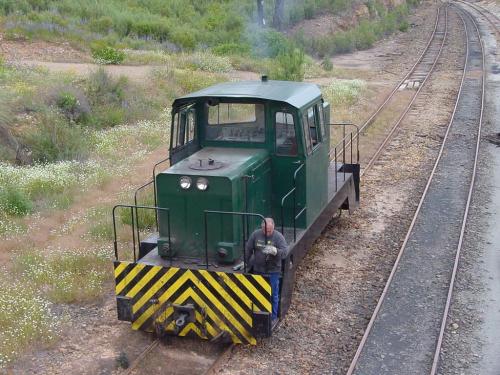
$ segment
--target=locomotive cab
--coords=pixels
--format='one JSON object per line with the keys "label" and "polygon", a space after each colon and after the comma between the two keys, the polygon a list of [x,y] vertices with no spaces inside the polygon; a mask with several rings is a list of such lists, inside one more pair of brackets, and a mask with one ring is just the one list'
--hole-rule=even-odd
{"label": "locomotive cab", "polygon": [[[347,162],[346,131],[343,127],[343,146],[330,147],[330,106],[323,101],[319,88],[315,84],[264,80],[258,81],[223,83],[177,99],[173,102],[169,157],[170,167],[153,175],[155,207],[131,207],[133,225],[139,209],[155,209],[158,233],[141,242],[138,229],[139,257],[130,262],[119,261],[117,245],[115,240],[115,272],[119,319],[131,321],[134,329],[158,330],[179,336],[192,335],[212,339],[224,336],[234,342],[254,344],[256,338],[270,336],[270,283],[266,275],[254,275],[246,265],[239,271],[234,266],[246,258],[245,243],[252,231],[259,227],[263,217],[273,217],[289,245],[288,257],[283,261],[279,316],[284,317],[290,304],[296,266],[338,208],[353,210],[359,202],[359,163],[353,161],[353,132],[349,143],[351,159]],[[342,163],[338,157],[342,152]]]}

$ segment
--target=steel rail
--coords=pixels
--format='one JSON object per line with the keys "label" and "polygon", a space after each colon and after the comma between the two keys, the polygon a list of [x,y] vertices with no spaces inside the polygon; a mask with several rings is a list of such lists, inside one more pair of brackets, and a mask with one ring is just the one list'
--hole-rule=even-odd
{"label": "steel rail", "polygon": [[230,344],[229,344],[227,348],[222,351],[222,352],[215,360],[209,368],[204,374],[205,375],[213,375],[217,374],[219,369],[221,365],[229,356],[232,352],[233,350],[236,346],[236,344],[232,343]]}
{"label": "steel rail", "polygon": [[[134,373],[134,372],[151,352],[161,343],[161,338],[157,338],[147,346],[130,365],[122,374],[125,375],[130,375]],[[236,346],[234,343],[231,343],[216,357],[208,369],[203,373],[206,375],[215,375],[223,361],[228,357]]]}
{"label": "steel rail", "polygon": [[430,76],[433,72],[438,60],[441,55],[447,37],[448,27],[448,7],[446,7],[444,11],[445,11],[445,30],[442,42],[433,63],[422,82],[419,86],[413,97],[391,129],[389,133],[381,144],[377,149],[370,159],[366,167],[361,171],[360,176],[363,176],[366,171],[370,169],[378,158],[381,152],[386,147],[392,136],[406,116]]}
{"label": "steel rail", "polygon": [[458,106],[462,91],[468,64],[467,65],[469,47],[468,46],[468,40],[466,37],[466,46],[465,61],[460,84],[454,108],[437,157],[430,175],[427,182],[420,200],[404,240],[383,291],[379,299],[356,352],[346,375],[352,375],[356,367],[358,360],[377,317],[380,309],[384,301],[401,259],[413,229],[415,225],[423,204],[439,163],[443,154],[444,149]]}
{"label": "steel rail", "polygon": [[[474,9],[486,18],[488,21],[494,28],[497,34],[500,36],[500,18],[493,13],[489,11],[489,10],[479,5],[462,0],[454,0],[457,2],[462,3]],[[493,20],[489,17],[492,16],[494,20]]]}
{"label": "steel rail", "polygon": [[[355,140],[359,141],[360,134],[373,120],[382,110],[385,106],[392,98],[399,88],[409,76],[416,71],[417,66],[423,59],[436,35],[441,8],[438,8],[434,29],[428,42],[424,50],[410,70],[395,87],[383,103],[371,117],[358,130],[352,140],[348,141],[347,147]],[[406,109],[397,121],[384,141],[370,161],[369,165],[363,169],[362,174],[369,169],[382,150],[386,145],[394,132],[402,121],[413,104],[425,83],[432,73],[437,62],[440,56],[446,39],[447,31],[447,13],[445,13],[445,33],[444,37],[434,61],[429,71],[416,92]],[[216,360],[205,374],[208,375],[212,375],[216,373],[223,360],[230,354],[236,345],[231,344]],[[444,12],[447,12],[446,7]]]}
{"label": "steel rail", "polygon": [[379,107],[365,122],[360,128],[359,131],[360,133],[371,124],[378,114],[384,109],[386,105],[393,97],[400,87],[405,81],[416,69],[418,65],[424,58],[435,37],[438,27],[439,20],[439,16],[443,6],[440,6],[437,11],[435,25],[432,33],[423,52],[421,54],[418,59],[412,67],[408,72],[399,82],[392,91],[388,95],[384,101]]}
{"label": "steel rail", "polygon": [[347,141],[344,150],[340,151],[343,153],[347,147],[349,147],[354,140],[357,140],[359,143],[359,138],[364,130],[369,127],[369,126],[383,109],[384,109],[388,102],[392,99],[406,79],[412,75],[416,71],[419,64],[421,63],[429,49],[435,37],[438,27],[439,21],[439,17],[441,10],[441,8],[445,5],[441,5],[437,10],[434,28],[425,47],[423,51],[414,64],[403,78],[398,82],[390,93],[386,97],[383,102],[367,120],[359,127],[357,132],[355,136],[351,140]]}
{"label": "steel rail", "polygon": [[150,352],[158,346],[160,342],[160,338],[156,338],[151,344],[147,346],[131,364],[123,373],[123,375],[131,375],[133,372],[137,367]]}
{"label": "steel rail", "polygon": [[[470,18],[475,28],[481,48],[482,64],[482,80],[481,103],[477,137],[474,159],[473,170],[470,183],[465,210],[462,222],[461,230],[456,252],[455,260],[450,281],[449,288],[438,339],[430,375],[435,375],[438,367],[439,361],[443,338],[451,302],[463,243],[466,226],[475,183],[480,144],[483,118],[485,91],[485,81],[486,75],[484,46],[478,26],[471,14],[462,8],[462,9]],[[457,12],[460,17],[465,26],[465,21],[460,12]]]}
{"label": "steel rail", "polygon": [[[437,11],[434,28],[425,48],[415,63],[407,73],[397,84],[391,92],[386,97],[382,104],[377,109],[359,128],[357,133],[351,140],[347,141],[346,148],[350,146],[355,139],[359,142],[362,132],[372,124],[375,119],[386,106],[389,102],[396,94],[401,86],[412,74],[416,72],[420,64],[427,55],[438,31],[439,19],[443,7],[448,7],[445,5],[441,5]],[[444,36],[443,41],[431,67],[427,73],[424,80],[419,86],[405,110],[391,130],[389,134],[385,139],[382,146],[377,149],[375,157],[372,156],[369,162],[369,166],[371,169],[371,164],[374,162],[389,140],[389,139],[398,127],[413,104],[425,83],[433,71],[436,63],[441,53],[446,36]],[[368,168],[364,168],[361,172],[361,176],[363,175]],[[346,151],[345,149],[340,151],[338,156]],[[445,14],[445,24],[446,26],[446,12]],[[447,29],[445,26],[445,34]]]}

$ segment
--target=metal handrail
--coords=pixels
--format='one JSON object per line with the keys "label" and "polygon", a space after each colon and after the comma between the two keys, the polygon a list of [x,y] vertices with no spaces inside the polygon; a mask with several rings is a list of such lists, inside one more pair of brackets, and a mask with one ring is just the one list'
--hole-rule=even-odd
{"label": "metal handrail", "polygon": [[[343,128],[343,137],[334,147],[330,148],[329,155],[331,159],[332,152],[338,148],[342,145],[343,162],[345,163],[345,149],[350,146],[350,161],[352,165],[353,159],[352,151],[352,146],[354,139],[356,142],[356,161],[358,164],[360,159],[359,144],[359,133],[360,129],[358,125],[351,123],[332,123],[328,126],[338,126]],[[345,130],[347,126],[351,126],[355,128],[355,133],[354,138],[352,130],[349,134],[346,134]],[[351,138],[346,142],[347,138]]]}
{"label": "metal handrail", "polygon": [[155,210],[156,214],[159,211],[163,211],[167,213],[168,237],[169,249],[171,249],[171,241],[170,218],[170,208],[165,208],[149,206],[127,205],[120,204],[113,207],[112,213],[113,219],[114,245],[115,260],[119,261],[118,252],[118,246],[116,224],[116,208],[130,208],[131,216],[132,238],[133,244],[133,248],[134,262],[138,261],[137,260],[136,249],[136,234],[137,236],[137,242],[140,247],[140,232],[139,225],[138,209],[144,209]]}
{"label": "metal handrail", "polygon": [[[169,157],[158,162],[153,166],[153,177],[154,197],[154,203],[155,207],[158,206],[157,198],[157,194],[156,175],[156,168],[161,164],[165,162],[170,160],[170,155]],[[158,216],[156,211],[155,213],[155,217],[157,228],[159,227]]]}
{"label": "metal handrail", "polygon": [[138,195],[139,191],[140,191],[155,182],[152,180],[144,184],[138,188],[136,190],[134,194],[134,203],[137,207]]}
{"label": "metal handrail", "polygon": [[[154,183],[154,180],[152,180],[148,182],[137,188],[134,194],[134,205],[137,206],[138,206],[138,192],[144,189],[148,186]],[[156,230],[158,233],[158,222],[156,219],[156,211],[155,214],[155,218]],[[138,218],[137,213],[137,208],[136,211],[136,215]],[[157,205],[155,202],[155,206]]]}
{"label": "metal handrail", "polygon": [[307,206],[306,206],[300,211],[299,215],[296,215],[296,195],[297,187],[296,183],[297,177],[298,172],[304,167],[305,163],[303,163],[295,170],[293,178],[293,186],[291,190],[282,197],[281,204],[281,231],[284,236],[284,203],[289,196],[293,193],[293,219],[294,239],[294,243],[296,240],[296,221],[299,216],[303,213]]}
{"label": "metal handrail", "polygon": [[242,212],[223,211],[211,210],[204,210],[204,219],[205,241],[205,253],[206,269],[208,270],[209,266],[208,247],[208,233],[207,218],[208,214],[234,215],[242,217],[242,224],[243,240],[242,244],[243,248],[244,270],[245,274],[247,271],[246,243],[245,228],[245,218],[248,216],[258,217],[262,219],[264,223],[264,230],[265,242],[267,245],[267,224],[263,215],[254,213]]}

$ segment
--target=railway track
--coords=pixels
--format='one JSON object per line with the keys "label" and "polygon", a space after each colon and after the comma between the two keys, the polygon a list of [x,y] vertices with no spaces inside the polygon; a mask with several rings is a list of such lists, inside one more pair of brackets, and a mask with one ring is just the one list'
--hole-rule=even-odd
{"label": "railway track", "polygon": [[[165,355],[164,350],[172,344],[165,344],[162,339],[156,338],[137,356],[121,374],[124,375],[136,375],[143,374],[145,369],[149,369],[150,365],[150,362]],[[202,373],[208,375],[213,375],[220,364],[226,360],[235,346],[234,344],[217,344],[207,343],[207,345],[219,345],[220,349],[217,354],[211,355],[207,362],[202,368],[192,369],[189,373]],[[177,374],[182,374],[186,373],[184,368],[175,369],[175,364],[171,364],[170,371],[167,368],[168,373]],[[188,355],[189,357],[188,351],[186,351],[186,356],[182,361],[189,361]],[[186,367],[184,362],[183,366]]]}
{"label": "railway track", "polygon": [[[405,76],[398,82],[379,107],[360,127],[359,131],[361,143],[374,143],[378,145],[373,154],[369,154],[367,159],[361,159],[362,167],[361,175],[371,168],[374,163],[390,141],[394,133],[398,128],[416,100],[428,79],[432,74],[443,49],[446,40],[448,27],[448,7],[444,5],[438,8],[434,29],[423,52],[415,63]],[[394,119],[394,113],[398,115],[387,132],[385,126],[379,126],[378,122],[382,122],[389,118]]]}
{"label": "railway track", "polygon": [[492,25],[495,30],[497,37],[500,37],[500,18],[498,17],[487,9],[481,6],[474,3],[469,2],[460,0],[456,0],[457,3],[463,4],[473,9],[479,13]]}
{"label": "railway track", "polygon": [[425,373],[436,374],[443,336],[446,327],[449,308],[474,185],[481,130],[484,96],[484,54],[482,40],[474,19],[464,12],[453,7],[463,22],[466,32],[466,58],[460,87],[452,117],[450,121],[439,153],[404,241],[385,287],[350,366],[348,374],[376,374]]}
{"label": "railway track", "polygon": [[[364,151],[369,150],[375,144],[375,151],[363,152],[360,162],[362,168],[361,176],[369,170],[390,141],[392,136],[399,127],[414,103],[428,79],[432,74],[445,44],[448,26],[447,5],[442,5],[437,11],[434,28],[423,51],[414,64],[402,79],[395,85],[391,91],[383,100],[381,104],[359,128],[358,133],[352,139],[347,141],[343,148],[347,150],[354,141],[361,143]],[[385,121],[393,121],[390,127],[385,126]],[[343,154],[335,152],[335,159]]]}

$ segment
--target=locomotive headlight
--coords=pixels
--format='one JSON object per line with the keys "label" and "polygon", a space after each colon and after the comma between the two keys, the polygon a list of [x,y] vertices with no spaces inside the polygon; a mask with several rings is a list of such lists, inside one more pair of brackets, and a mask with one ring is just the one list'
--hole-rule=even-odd
{"label": "locomotive headlight", "polygon": [[201,177],[197,179],[196,186],[198,190],[203,191],[207,190],[208,186],[208,181],[206,178],[202,177]]}
{"label": "locomotive headlight", "polygon": [[180,187],[185,190],[189,189],[191,187],[192,181],[190,177],[188,176],[182,176],[179,181]]}

